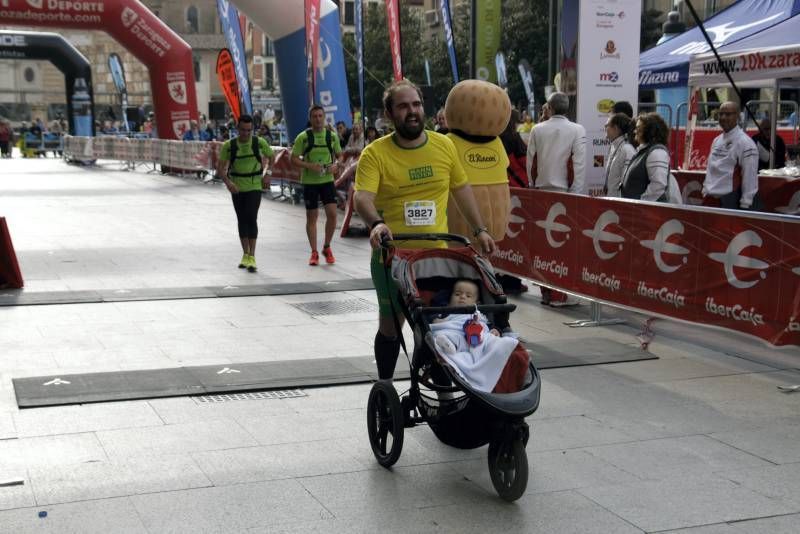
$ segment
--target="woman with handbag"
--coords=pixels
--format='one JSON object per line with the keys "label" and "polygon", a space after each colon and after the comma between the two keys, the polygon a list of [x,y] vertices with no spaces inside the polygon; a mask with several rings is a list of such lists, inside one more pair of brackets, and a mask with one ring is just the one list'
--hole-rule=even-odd
{"label": "woman with handbag", "polygon": [[626,167],[620,185],[621,196],[625,198],[653,201],[668,202],[670,198],[669,190],[670,174],[669,164],[670,158],[667,146],[669,134],[669,128],[661,116],[656,113],[646,113],[639,116],[636,122],[635,133],[635,140],[638,145],[638,150]]}

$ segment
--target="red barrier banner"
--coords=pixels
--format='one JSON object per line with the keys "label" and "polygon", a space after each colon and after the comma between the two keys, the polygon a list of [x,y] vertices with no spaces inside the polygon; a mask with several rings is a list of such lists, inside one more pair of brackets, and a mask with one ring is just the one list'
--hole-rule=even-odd
{"label": "red barrier banner", "polygon": [[401,33],[398,0],[385,0],[386,15],[389,37],[392,59],[393,72],[395,81],[403,79],[402,64]]}
{"label": "red barrier banner", "polygon": [[217,77],[228,105],[232,111],[233,116],[237,123],[241,112],[241,96],[233,59],[229,50],[227,48],[220,50],[217,58],[216,67]]}
{"label": "red barrier banner", "polygon": [[[759,197],[761,204],[760,211],[771,213],[776,213],[794,215],[800,215],[800,178],[769,176],[758,176]],[[705,178],[705,171],[673,171],[682,193],[684,203],[691,205],[700,205],[702,201],[702,184]]]}
{"label": "red barrier banner", "polygon": [[745,333],[759,338],[773,345],[800,345],[800,218],[726,210],[654,204],[512,188],[512,214],[506,238],[499,243],[491,262],[499,269],[526,277],[545,285],[601,301],[652,314]]}
{"label": "red barrier banner", "polygon": [[0,288],[22,288],[24,284],[5,218],[0,216]]}

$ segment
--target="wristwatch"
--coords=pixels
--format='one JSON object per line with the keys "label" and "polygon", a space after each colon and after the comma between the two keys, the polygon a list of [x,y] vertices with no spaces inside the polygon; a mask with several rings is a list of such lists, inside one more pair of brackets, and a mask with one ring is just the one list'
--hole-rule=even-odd
{"label": "wristwatch", "polygon": [[479,226],[481,227],[478,227],[474,230],[473,235],[474,237],[478,237],[479,234],[483,232],[489,233],[488,232],[488,228],[484,226]]}

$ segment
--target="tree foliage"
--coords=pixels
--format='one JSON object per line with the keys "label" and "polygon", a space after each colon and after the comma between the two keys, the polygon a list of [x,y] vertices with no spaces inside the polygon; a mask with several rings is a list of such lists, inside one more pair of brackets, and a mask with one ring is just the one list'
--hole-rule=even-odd
{"label": "tree foliage", "polygon": [[[548,0],[503,0],[503,13],[501,49],[506,55],[509,84],[508,91],[513,104],[523,106],[527,101],[517,65],[523,57],[529,62],[534,72],[535,96],[537,102],[543,101],[543,86],[547,85],[548,37]],[[421,12],[409,8],[405,3],[400,2],[400,15],[402,38],[403,68],[405,77],[421,85],[427,85],[424,60],[428,59],[435,107],[442,106],[453,84],[452,72],[442,23],[434,29],[429,39]],[[380,109],[383,90],[392,80],[391,56],[384,3],[365,3],[364,22],[364,53],[366,110],[372,120]],[[469,70],[470,14],[470,2],[451,2],[453,13],[453,34],[460,79],[467,79]],[[343,41],[347,76],[351,102],[358,105],[358,89],[355,40],[353,34],[344,34]]]}

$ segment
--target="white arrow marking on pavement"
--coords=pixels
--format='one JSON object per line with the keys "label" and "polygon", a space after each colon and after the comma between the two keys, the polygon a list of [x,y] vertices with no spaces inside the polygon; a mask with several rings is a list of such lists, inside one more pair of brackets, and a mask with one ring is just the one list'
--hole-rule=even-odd
{"label": "white arrow marking on pavement", "polygon": [[223,374],[240,373],[241,371],[232,368],[226,367],[217,372],[217,374]]}
{"label": "white arrow marking on pavement", "polygon": [[67,384],[71,384],[71,382],[63,380],[59,378],[56,378],[48,382],[43,383],[44,386],[57,385]]}
{"label": "white arrow marking on pavement", "polygon": [[119,294],[126,294],[131,292],[130,290],[120,289],[119,290],[115,290],[114,293]]}
{"label": "white arrow marking on pavement", "polygon": [[229,285],[222,288],[225,290],[234,289],[238,289],[238,286],[233,286]]}

